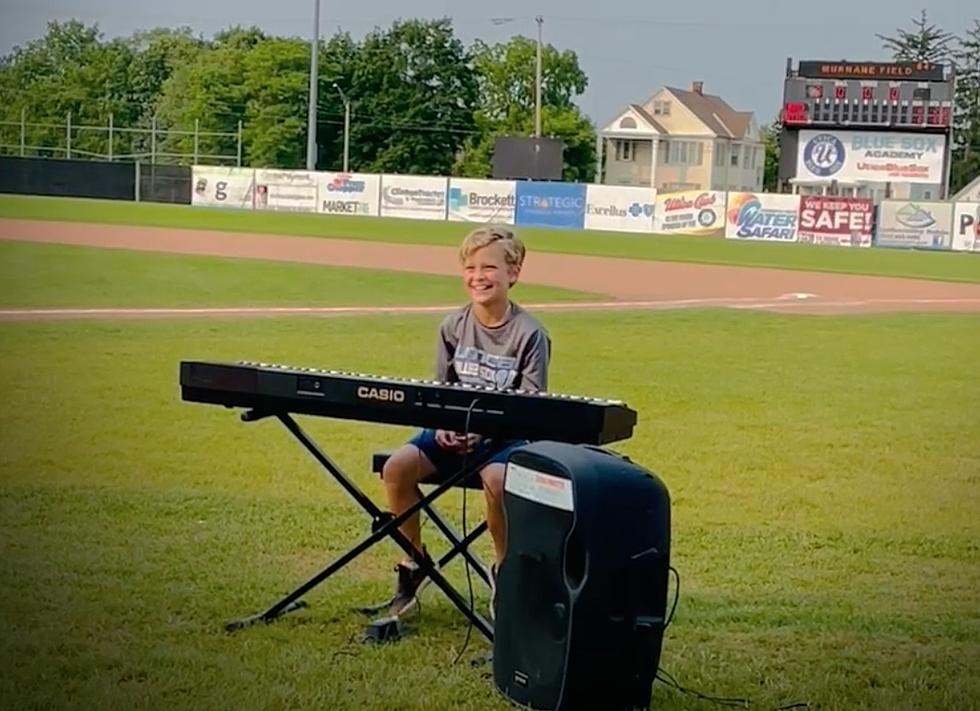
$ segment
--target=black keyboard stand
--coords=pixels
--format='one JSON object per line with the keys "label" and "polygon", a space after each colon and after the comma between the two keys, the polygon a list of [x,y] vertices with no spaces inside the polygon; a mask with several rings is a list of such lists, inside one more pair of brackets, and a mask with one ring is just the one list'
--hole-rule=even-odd
{"label": "black keyboard stand", "polygon": [[[438,570],[458,554],[463,554],[470,562],[474,561],[467,547],[487,528],[485,522],[462,538],[440,517],[436,524],[452,544],[451,550],[436,563],[430,563],[419,556],[410,542],[398,529],[401,524],[418,511],[429,508],[434,501],[477,471],[493,456],[492,452],[448,477],[398,517],[381,510],[303,430],[288,413],[248,410],[240,416],[244,422],[253,422],[275,416],[299,441],[322,467],[338,482],[371,517],[373,532],[306,582],[261,613],[229,623],[225,629],[230,632],[239,630],[260,622],[269,623],[286,614],[306,607],[303,596],[381,540],[388,536],[410,556],[461,612],[490,642],[493,638],[493,628],[487,620],[470,607],[469,603],[445,578]],[[478,573],[486,579],[486,572],[477,564]]]}

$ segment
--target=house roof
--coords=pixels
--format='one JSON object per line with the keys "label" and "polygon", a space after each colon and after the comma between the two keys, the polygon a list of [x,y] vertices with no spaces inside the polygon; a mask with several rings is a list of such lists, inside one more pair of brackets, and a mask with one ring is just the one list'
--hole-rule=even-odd
{"label": "house roof", "polygon": [[637,104],[630,104],[629,108],[639,115],[654,128],[660,133],[667,134],[668,132],[654,117],[641,106]]}
{"label": "house roof", "polygon": [[747,135],[752,122],[752,112],[735,111],[730,105],[718,96],[670,87],[664,87],[672,94],[715,134],[722,137],[742,139]]}

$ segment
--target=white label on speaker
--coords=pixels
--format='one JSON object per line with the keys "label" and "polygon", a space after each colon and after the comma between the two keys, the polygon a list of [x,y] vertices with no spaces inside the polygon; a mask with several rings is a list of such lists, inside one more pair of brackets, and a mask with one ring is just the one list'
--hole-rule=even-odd
{"label": "white label on speaker", "polygon": [[505,490],[517,496],[555,508],[570,511],[574,509],[573,503],[572,484],[570,480],[543,473],[514,463],[508,463],[505,479]]}

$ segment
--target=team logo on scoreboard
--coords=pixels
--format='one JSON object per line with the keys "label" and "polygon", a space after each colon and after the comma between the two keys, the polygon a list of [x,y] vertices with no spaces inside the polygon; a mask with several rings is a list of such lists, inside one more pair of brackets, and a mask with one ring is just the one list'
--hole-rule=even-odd
{"label": "team logo on scoreboard", "polygon": [[841,140],[832,134],[822,133],[812,138],[806,145],[804,149],[804,164],[812,174],[822,177],[829,177],[840,171],[844,164],[845,158],[845,147]]}

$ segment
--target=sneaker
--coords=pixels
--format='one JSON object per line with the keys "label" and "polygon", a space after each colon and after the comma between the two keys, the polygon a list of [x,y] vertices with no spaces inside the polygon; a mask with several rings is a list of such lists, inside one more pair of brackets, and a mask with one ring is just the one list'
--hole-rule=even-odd
{"label": "sneaker", "polygon": [[[395,594],[389,604],[389,616],[398,617],[414,609],[418,603],[417,594],[422,583],[427,578],[425,573],[415,561],[399,562],[395,569],[397,576],[397,581]],[[426,561],[431,562],[429,555],[425,552]]]}
{"label": "sneaker", "polygon": [[492,563],[490,570],[490,589],[491,593],[489,611],[491,621],[495,621],[496,608],[497,580],[497,565]]}

